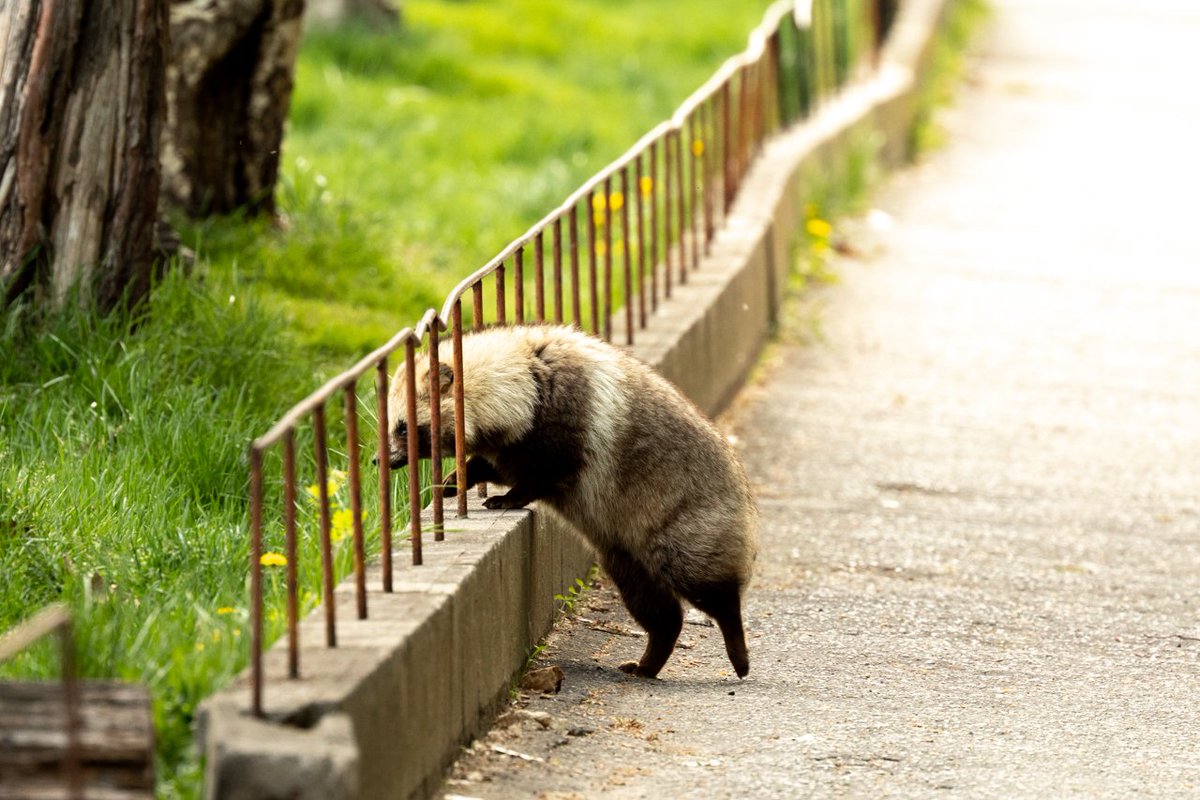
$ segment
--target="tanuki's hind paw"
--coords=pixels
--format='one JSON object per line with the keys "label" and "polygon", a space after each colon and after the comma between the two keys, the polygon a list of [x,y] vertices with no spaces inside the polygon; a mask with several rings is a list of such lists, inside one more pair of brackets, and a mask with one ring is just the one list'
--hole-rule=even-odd
{"label": "tanuki's hind paw", "polygon": [[657,671],[653,674],[648,674],[640,668],[639,662],[635,661],[630,661],[620,664],[618,668],[625,673],[639,677],[654,679],[657,677]]}

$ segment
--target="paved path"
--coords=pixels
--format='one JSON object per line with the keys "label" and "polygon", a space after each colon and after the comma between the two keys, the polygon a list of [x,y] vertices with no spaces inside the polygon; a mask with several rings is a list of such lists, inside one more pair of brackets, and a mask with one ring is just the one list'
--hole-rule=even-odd
{"label": "paved path", "polygon": [[493,733],[460,763],[445,791],[473,797],[754,798],[829,797],[1200,797],[1200,203],[1195,182],[1200,175],[1200,6],[1191,0],[994,0],[997,14],[971,82],[951,119],[951,144],[925,164],[892,180],[875,201],[896,221],[893,230],[856,240],[866,256],[840,264],[843,282],[821,293],[824,342],[776,346],[765,378],[745,396],[730,418],[760,496],[764,544],[748,610],[753,672],[744,683],[730,677],[714,628],[685,625],[684,643],[657,683],[626,679],[611,667],[641,650],[618,603],[602,590],[579,605],[579,619],[556,636],[542,659],[567,670],[562,694],[529,705],[553,716],[548,731],[533,719]]}

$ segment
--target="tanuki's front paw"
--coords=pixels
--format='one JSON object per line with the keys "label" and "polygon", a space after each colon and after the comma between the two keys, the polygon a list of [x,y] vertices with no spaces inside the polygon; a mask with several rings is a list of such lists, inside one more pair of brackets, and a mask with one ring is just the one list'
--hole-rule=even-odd
{"label": "tanuki's front paw", "polygon": [[512,496],[512,492],[502,495],[488,497],[484,502],[484,506],[491,510],[508,510],[524,508],[529,502]]}

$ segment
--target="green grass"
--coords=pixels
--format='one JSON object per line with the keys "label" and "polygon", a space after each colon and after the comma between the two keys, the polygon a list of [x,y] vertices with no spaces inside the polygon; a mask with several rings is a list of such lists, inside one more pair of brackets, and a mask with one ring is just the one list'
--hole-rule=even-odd
{"label": "green grass", "polygon": [[957,88],[962,82],[966,69],[966,60],[971,46],[991,15],[991,8],[987,0],[954,0],[949,6],[941,32],[934,46],[931,68],[924,78],[917,96],[916,119],[911,131],[910,149],[914,156],[918,157],[938,148],[944,143],[946,134],[935,118],[938,109],[952,105]]}
{"label": "green grass", "polygon": [[[25,317],[20,308],[6,313],[0,343],[0,499],[0,629],[6,629],[49,601],[65,599],[77,614],[81,669],[88,676],[114,676],[148,684],[154,693],[159,745],[159,773],[166,779],[165,797],[198,782],[196,761],[188,756],[190,722],[196,703],[244,662],[245,645],[239,639],[245,613],[218,615],[218,607],[245,608],[245,447],[272,412],[312,384],[313,373],[283,332],[279,319],[240,297],[218,297],[206,287],[175,274],[155,290],[152,302],[137,319],[74,314],[43,324]],[[52,675],[55,661],[44,648],[3,667],[8,673]]]}
{"label": "green grass", "polygon": [[[288,334],[280,318],[243,295],[214,289],[175,272],[153,291],[151,303],[135,319],[74,314],[43,323],[12,310],[4,318],[0,347],[9,356],[0,361],[0,604],[0,631],[8,628],[49,602],[65,599],[77,618],[79,662],[84,676],[121,678],[146,684],[153,692],[161,797],[194,796],[199,791],[200,767],[191,748],[191,725],[198,702],[247,663],[247,445],[289,404],[310,390],[317,379],[307,355]],[[313,482],[311,430],[298,435],[301,604],[307,610],[318,603],[319,564],[316,504],[304,489]],[[360,386],[363,495],[368,549],[378,550],[377,493],[370,491],[377,472],[368,465],[374,433],[369,385]],[[351,569],[349,498],[343,477],[334,473],[331,500],[338,575]],[[278,452],[267,459],[266,551],[283,551]],[[53,648],[41,646],[0,667],[0,675],[51,676],[58,668]],[[266,569],[268,640],[282,633],[282,569]],[[330,466],[345,469],[346,461],[340,404],[330,403]],[[407,486],[402,473],[392,484],[398,539],[403,539]]]}
{"label": "green grass", "polygon": [[289,131],[284,144],[280,200],[284,230],[231,219],[192,226],[188,238],[211,262],[210,271],[252,283],[262,302],[280,311],[303,343],[330,364],[340,364],[378,344],[440,302],[448,289],[561,202],[569,193],[663,119],[727,57],[745,48],[747,34],[761,19],[767,0],[698,0],[687,7],[687,24],[680,24],[678,4],[664,0],[645,2],[511,0],[483,3],[405,2],[405,28],[400,31],[349,29],[310,32],[299,58]]}

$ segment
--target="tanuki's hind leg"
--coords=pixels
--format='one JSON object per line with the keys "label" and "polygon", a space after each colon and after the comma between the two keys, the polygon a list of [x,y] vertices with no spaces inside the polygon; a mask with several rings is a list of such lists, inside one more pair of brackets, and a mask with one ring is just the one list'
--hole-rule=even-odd
{"label": "tanuki's hind leg", "polygon": [[715,619],[723,636],[728,657],[738,677],[743,678],[749,671],[749,661],[741,614],[740,587],[736,579],[721,582],[705,584],[692,588],[684,594],[686,598],[701,611]]}
{"label": "tanuki's hind leg", "polygon": [[648,678],[655,678],[673,651],[682,627],[683,616],[681,603],[672,590],[647,570],[627,551],[616,549],[602,554],[602,565],[616,585],[627,608],[638,623],[647,631],[647,644],[640,661],[623,663],[620,667],[625,672]]}

